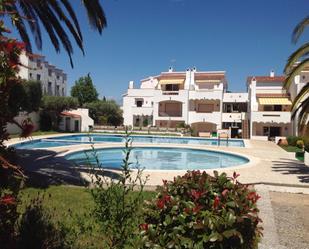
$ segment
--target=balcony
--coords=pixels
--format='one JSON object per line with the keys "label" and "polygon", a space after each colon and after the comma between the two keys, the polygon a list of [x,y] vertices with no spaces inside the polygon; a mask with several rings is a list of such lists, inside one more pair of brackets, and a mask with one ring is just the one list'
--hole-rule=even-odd
{"label": "balcony", "polygon": [[189,95],[189,99],[222,99],[223,91],[219,89],[220,90],[215,90],[211,89],[213,90],[204,90],[190,91]]}
{"label": "balcony", "polygon": [[252,122],[263,123],[290,123],[291,121],[291,113],[289,112],[283,112],[269,111],[266,111],[262,112],[252,112],[251,114],[251,118]]}
{"label": "balcony", "polygon": [[222,113],[222,122],[241,122],[243,120],[247,119],[247,114],[244,112],[241,112],[237,113]]}
{"label": "balcony", "polygon": [[190,111],[189,114],[189,121],[190,123],[203,122],[209,122],[218,124],[221,123],[221,113],[219,112],[203,113],[192,111]]}
{"label": "balcony", "polygon": [[143,107],[132,106],[132,115],[141,115],[148,116],[146,115],[150,116],[153,115],[153,107],[149,106],[141,106]]}
{"label": "balcony", "polygon": [[162,91],[162,95],[179,95],[179,91]]}

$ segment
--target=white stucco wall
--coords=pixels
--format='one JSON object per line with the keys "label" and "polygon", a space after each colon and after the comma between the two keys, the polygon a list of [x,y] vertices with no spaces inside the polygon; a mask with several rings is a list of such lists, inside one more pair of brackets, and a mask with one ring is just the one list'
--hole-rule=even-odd
{"label": "white stucco wall", "polygon": [[[28,114],[24,112],[21,112],[18,116],[14,118],[20,125],[23,121],[24,120],[28,118],[31,118],[32,121],[34,126],[34,131],[38,130],[39,128],[39,113],[35,112],[30,113]],[[6,128],[8,133],[11,134],[18,134],[22,131],[21,130],[17,125],[12,123],[8,123]]]}
{"label": "white stucco wall", "polygon": [[88,132],[89,130],[89,126],[94,126],[94,121],[93,119],[89,117],[89,110],[85,108],[79,108],[75,110],[71,110],[68,112],[82,116],[81,117],[81,122],[80,126],[81,132]]}

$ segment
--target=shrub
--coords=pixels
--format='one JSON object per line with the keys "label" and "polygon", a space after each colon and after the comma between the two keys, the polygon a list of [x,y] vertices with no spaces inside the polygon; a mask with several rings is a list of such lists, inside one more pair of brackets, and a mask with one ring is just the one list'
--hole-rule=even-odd
{"label": "shrub", "polygon": [[296,145],[298,148],[303,149],[304,147],[304,141],[302,140],[298,140],[296,143]]}
{"label": "shrub", "polygon": [[197,171],[193,171],[177,177],[171,182],[164,181],[164,185],[159,188],[159,192],[156,199],[147,204],[145,211],[145,223],[140,225],[144,244],[144,248],[201,248],[248,249],[257,248],[258,241],[261,236],[262,229],[259,225],[260,219],[258,216],[259,211],[255,204],[260,197],[255,191],[248,186],[240,184],[236,179],[238,175],[234,173],[233,178],[227,177],[225,173],[219,174],[215,171],[213,177],[203,172]]}
{"label": "shrub", "polygon": [[[140,243],[138,225],[140,223],[142,212],[143,196],[144,186],[148,178],[147,176],[142,179],[142,174],[143,170],[129,162],[129,158],[131,151],[131,140],[127,134],[125,145],[123,163],[117,179],[107,177],[112,172],[108,172],[100,166],[95,149],[92,147],[93,156],[97,163],[97,167],[93,169],[92,183],[95,187],[90,190],[95,203],[95,207],[92,213],[94,216],[104,234],[103,244],[103,248],[118,249],[131,248],[141,248],[137,245]],[[137,170],[133,176],[132,172],[133,167]]]}
{"label": "shrub", "polygon": [[52,121],[51,117],[48,112],[42,111],[40,114],[40,130],[44,131],[48,131],[52,130]]}
{"label": "shrub", "polygon": [[292,146],[296,146],[297,141],[301,139],[301,137],[295,136],[289,136],[287,137],[288,145]]}
{"label": "shrub", "polygon": [[143,126],[146,127],[147,127],[149,123],[148,119],[144,119],[143,122]]}
{"label": "shrub", "polygon": [[42,204],[43,198],[39,196],[35,199],[31,200],[31,203],[27,206],[25,211],[21,219],[19,226],[19,233],[18,248],[23,249],[39,249],[43,248],[56,249],[61,249],[68,248],[65,244],[65,234],[61,228],[57,228],[53,222],[53,216],[44,209]]}

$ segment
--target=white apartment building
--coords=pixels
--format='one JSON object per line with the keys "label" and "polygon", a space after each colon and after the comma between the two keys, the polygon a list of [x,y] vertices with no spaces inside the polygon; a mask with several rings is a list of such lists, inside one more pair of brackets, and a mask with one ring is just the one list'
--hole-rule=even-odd
{"label": "white apartment building", "polygon": [[245,93],[232,94],[226,93],[227,85],[226,75],[224,71],[197,71],[196,68],[188,69],[183,72],[175,72],[171,67],[168,72],[163,72],[159,75],[149,77],[145,79],[141,80],[140,88],[134,88],[134,82],[130,81],[128,91],[123,97],[123,109],[124,125],[131,126],[144,126],[148,125],[167,128],[174,128],[180,123],[190,124],[197,132],[213,132],[223,128],[235,130],[234,134],[241,132],[243,122],[246,118],[248,95]]}
{"label": "white apartment building", "polygon": [[67,75],[61,70],[50,64],[46,61],[44,56],[35,54],[28,54],[24,52],[20,55],[20,60],[23,66],[24,67],[20,67],[19,76],[24,79],[29,80],[37,80],[41,82],[42,86],[42,90],[43,94],[58,96],[66,96],[67,79]]}
{"label": "white apartment building", "polygon": [[291,101],[290,94],[283,88],[284,76],[275,76],[273,70],[269,76],[251,76],[247,78],[247,83],[250,105],[249,112],[250,118],[250,138],[257,139],[267,140],[274,137],[283,137],[294,134],[291,119]]}

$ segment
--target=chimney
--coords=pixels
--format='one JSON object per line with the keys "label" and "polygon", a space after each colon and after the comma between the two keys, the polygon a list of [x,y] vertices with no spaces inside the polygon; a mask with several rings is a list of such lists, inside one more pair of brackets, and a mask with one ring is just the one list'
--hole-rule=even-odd
{"label": "chimney", "polygon": [[196,66],[195,68],[194,66],[192,70],[194,71],[192,72],[194,72],[198,71],[197,70]]}
{"label": "chimney", "polygon": [[274,77],[275,75],[275,74],[274,70],[271,70],[270,75],[270,77]]}
{"label": "chimney", "polygon": [[168,73],[169,72],[173,72],[173,67],[169,67]]}
{"label": "chimney", "polygon": [[130,81],[129,84],[129,89],[134,89],[134,81]]}

